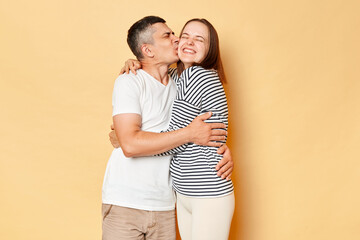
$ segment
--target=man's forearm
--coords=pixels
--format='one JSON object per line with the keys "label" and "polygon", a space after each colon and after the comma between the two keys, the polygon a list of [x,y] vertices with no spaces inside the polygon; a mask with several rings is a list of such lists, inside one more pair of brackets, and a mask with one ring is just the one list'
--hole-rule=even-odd
{"label": "man's forearm", "polygon": [[114,116],[113,120],[115,131],[121,147],[126,157],[131,157],[148,156],[162,153],[179,146],[191,142],[200,145],[204,145],[217,147],[221,145],[218,141],[225,139],[226,131],[219,129],[224,128],[225,124],[221,123],[204,123],[204,120],[208,119],[212,114],[206,113],[197,117],[186,127],[174,131],[159,133],[141,131],[141,116],[137,114],[121,114]]}
{"label": "man's forearm", "polygon": [[157,154],[162,153],[179,146],[190,142],[190,133],[188,128],[183,128],[178,130],[169,132],[160,133],[148,132],[139,130],[135,132],[132,136],[127,138],[119,142],[126,157],[133,157],[148,156]]}

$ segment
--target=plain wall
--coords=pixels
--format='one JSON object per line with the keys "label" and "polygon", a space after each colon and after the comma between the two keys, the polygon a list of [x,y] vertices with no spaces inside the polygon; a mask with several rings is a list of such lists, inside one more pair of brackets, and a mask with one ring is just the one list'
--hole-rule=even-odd
{"label": "plain wall", "polygon": [[236,208],[231,230],[231,240],[351,240],[360,239],[360,149],[360,27],[359,0],[297,1],[275,0],[232,1],[188,0],[175,2],[165,1],[114,1],[57,0],[11,1],[0,1],[0,104],[1,108],[0,143],[0,239],[30,239],[101,239],[101,188],[106,165],[112,149],[107,136],[111,122],[111,97],[113,84],[124,61],[132,55],[126,43],[127,29],[137,20],[147,15],[158,15],[166,19],[169,26],[178,34],[186,21],[194,17],[204,17],[214,24],[220,36],[222,55],[228,79],[226,87],[230,112],[230,125],[229,142],[236,165],[233,176],[236,192]]}

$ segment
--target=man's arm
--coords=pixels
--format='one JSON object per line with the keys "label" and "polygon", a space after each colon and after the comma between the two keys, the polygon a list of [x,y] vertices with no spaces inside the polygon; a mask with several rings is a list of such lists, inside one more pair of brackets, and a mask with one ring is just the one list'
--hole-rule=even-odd
{"label": "man's arm", "polygon": [[[230,180],[234,167],[234,162],[232,159],[231,152],[229,148],[228,148],[226,144],[224,144],[219,148],[217,152],[218,154],[222,154],[223,156],[222,160],[216,165],[217,175],[224,179]],[[118,139],[114,130],[114,126],[112,124],[111,126],[111,130],[113,130],[109,133],[109,137],[110,141],[114,148],[119,148],[120,146]]]}
{"label": "man's arm", "polygon": [[226,131],[218,129],[226,126],[222,123],[204,123],[203,121],[211,117],[211,113],[206,113],[195,118],[187,127],[175,131],[160,133],[141,131],[141,116],[138,114],[128,113],[130,114],[119,114],[114,116],[113,119],[116,136],[125,156],[128,157],[135,157],[155,155],[169,150],[189,142],[192,142],[199,145],[204,145],[218,147],[222,144],[216,141],[225,140]]}

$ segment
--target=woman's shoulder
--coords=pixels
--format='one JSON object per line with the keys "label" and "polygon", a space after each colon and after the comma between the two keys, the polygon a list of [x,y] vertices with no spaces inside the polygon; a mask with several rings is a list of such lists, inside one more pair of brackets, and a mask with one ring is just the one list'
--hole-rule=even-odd
{"label": "woman's shoulder", "polygon": [[191,77],[218,77],[217,71],[213,69],[206,69],[200,66],[193,66],[184,70],[184,75],[187,75]]}
{"label": "woman's shoulder", "polygon": [[193,66],[184,70],[181,77],[187,82],[190,84],[203,85],[209,85],[220,82],[220,79],[218,74],[216,70],[210,69],[206,69],[200,66]]}
{"label": "woman's shoulder", "polygon": [[169,67],[168,70],[168,74],[170,75],[177,74],[177,68]]}

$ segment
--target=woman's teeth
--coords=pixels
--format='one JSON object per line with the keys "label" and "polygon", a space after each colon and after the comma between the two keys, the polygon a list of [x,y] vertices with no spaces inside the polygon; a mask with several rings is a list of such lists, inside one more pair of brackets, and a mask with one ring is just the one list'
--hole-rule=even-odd
{"label": "woman's teeth", "polygon": [[191,49],[183,49],[183,52],[186,53],[195,53],[195,51]]}

